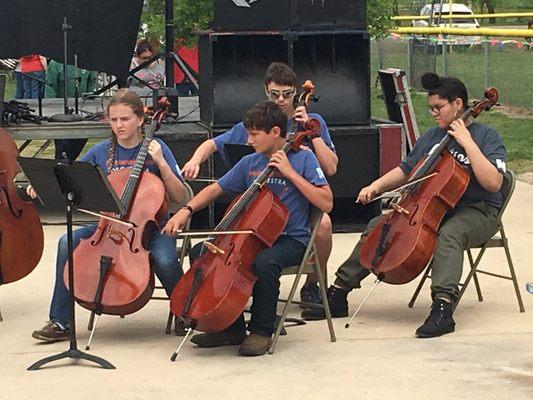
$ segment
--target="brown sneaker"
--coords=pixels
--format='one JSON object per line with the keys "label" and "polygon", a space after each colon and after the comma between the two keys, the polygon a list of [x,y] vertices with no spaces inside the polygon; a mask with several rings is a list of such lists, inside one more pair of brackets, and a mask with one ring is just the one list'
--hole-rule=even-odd
{"label": "brown sneaker", "polygon": [[271,336],[264,336],[252,333],[246,337],[239,350],[239,354],[243,356],[259,356],[265,354],[269,348],[271,341]]}
{"label": "brown sneaker", "polygon": [[53,342],[69,340],[70,336],[69,329],[62,329],[59,325],[52,321],[48,321],[44,327],[40,330],[32,332],[32,337],[38,340],[49,342]]}
{"label": "brown sneaker", "polygon": [[210,334],[206,333],[194,335],[190,341],[200,347],[216,347],[228,345],[240,345],[244,341],[246,337],[246,333],[243,331],[221,331],[223,332],[214,333]]}

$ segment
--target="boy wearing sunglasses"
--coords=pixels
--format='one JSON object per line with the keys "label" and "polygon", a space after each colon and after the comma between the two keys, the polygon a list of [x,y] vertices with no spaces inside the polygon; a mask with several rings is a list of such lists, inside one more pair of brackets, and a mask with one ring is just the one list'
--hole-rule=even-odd
{"label": "boy wearing sunglasses", "polygon": [[[296,93],[297,78],[295,72],[286,64],[279,62],[272,62],[267,70],[264,84],[266,97],[277,104],[287,116],[290,122],[293,118],[298,124],[302,125],[310,118],[316,118],[321,124],[321,136],[308,141],[305,146],[314,152],[325,175],[330,177],[336,173],[338,160],[326,123],[320,115],[312,113],[308,114],[304,106],[294,108],[294,97]],[[247,133],[242,121],[234,126],[228,131],[214,138],[204,141],[197,149],[189,161],[183,166],[182,173],[185,179],[195,179],[198,175],[201,164],[209,158],[214,152],[219,151],[224,160],[226,156],[223,150],[225,144],[247,144]],[[316,235],[316,242],[321,269],[325,270],[332,246],[332,230],[331,221],[329,215],[325,214]],[[301,300],[306,303],[320,303],[321,299],[316,276],[308,274],[306,282],[300,292]]]}

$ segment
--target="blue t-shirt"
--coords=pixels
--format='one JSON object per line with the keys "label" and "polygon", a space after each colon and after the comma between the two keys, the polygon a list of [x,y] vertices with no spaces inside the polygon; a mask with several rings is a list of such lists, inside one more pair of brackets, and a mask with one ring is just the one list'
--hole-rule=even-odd
{"label": "blue t-shirt", "polygon": [[[232,165],[224,150],[224,145],[229,143],[234,144],[247,144],[247,131],[242,121],[231,128],[231,129],[224,133],[213,138],[217,149],[222,158],[227,165]],[[309,118],[316,118],[320,123],[321,136],[326,146],[334,152],[336,151],[327,127],[325,120],[320,115],[312,113],[308,113]],[[304,140],[304,144],[309,147],[314,151],[314,148],[310,139]],[[289,119],[287,129],[289,129],[291,124],[291,119]]]}
{"label": "blue t-shirt", "polygon": [[[114,163],[110,172],[115,172],[124,169],[133,167],[134,163],[143,142],[132,148],[127,148],[123,147],[117,143],[115,147]],[[108,139],[93,146],[80,160],[88,162],[100,166],[108,175],[107,162],[109,152],[110,140]],[[178,165],[172,153],[166,144],[161,139],[155,139],[160,143],[163,156],[174,174],[183,182],[183,179]],[[160,177],[159,168],[148,153],[145,163],[145,170],[149,171]]]}
{"label": "blue t-shirt", "polygon": [[[120,146],[117,142],[115,149],[114,162],[110,172],[114,172],[128,168],[133,168],[137,156],[142,145],[142,142],[132,148],[127,148]],[[110,140],[108,139],[93,146],[80,160],[94,164],[102,168],[106,174],[109,174],[107,167],[107,161],[109,153]],[[174,174],[183,182],[183,178],[181,174],[180,169],[172,153],[166,144],[161,139],[156,139],[161,145],[163,156]],[[145,161],[144,170],[155,174],[160,177],[160,171],[150,155],[148,154]],[[164,226],[170,217],[168,212],[162,219],[161,226]]]}
{"label": "blue t-shirt", "polygon": [[[495,192],[489,192],[482,187],[476,178],[472,170],[466,151],[459,145],[455,139],[452,139],[448,145],[448,149],[457,161],[469,170],[470,174],[470,180],[467,188],[457,205],[472,203],[482,201],[499,209],[502,205],[503,197],[501,191]],[[505,165],[506,153],[502,138],[494,128],[475,122],[468,126],[468,128],[473,140],[487,159],[497,168],[500,173],[505,173]],[[434,147],[443,139],[447,132],[437,126],[431,128],[418,139],[413,149],[399,166],[405,174],[410,174],[413,168],[421,158],[431,153]]]}
{"label": "blue t-shirt", "polygon": [[[276,169],[273,174],[267,181],[268,186],[280,199],[287,206],[289,213],[289,218],[283,234],[290,236],[306,245],[309,241],[310,236],[309,225],[309,202],[295,186]],[[233,195],[244,192],[267,166],[269,158],[263,153],[255,153],[243,157],[234,167],[218,180],[218,183],[226,194]],[[294,170],[315,186],[322,186],[328,184],[315,155],[310,151],[302,150],[297,152],[288,152],[288,159]]]}

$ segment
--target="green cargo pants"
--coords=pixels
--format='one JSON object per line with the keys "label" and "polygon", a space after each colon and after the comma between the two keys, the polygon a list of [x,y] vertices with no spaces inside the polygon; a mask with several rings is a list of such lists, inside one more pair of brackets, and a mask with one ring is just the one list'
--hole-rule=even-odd
{"label": "green cargo pants", "polygon": [[[439,230],[439,234],[431,263],[432,273],[432,283],[431,288],[432,298],[439,297],[444,297],[452,301],[457,299],[459,292],[458,286],[462,273],[464,252],[467,248],[479,245],[490,239],[497,230],[498,220],[498,209],[483,202],[478,202],[471,204],[458,206],[447,214]],[[365,231],[349,257],[337,270],[335,284],[340,287],[347,290],[360,287],[360,282],[371,273],[360,264],[359,257],[361,247],[367,234],[379,221],[384,216],[378,216],[370,221]]]}

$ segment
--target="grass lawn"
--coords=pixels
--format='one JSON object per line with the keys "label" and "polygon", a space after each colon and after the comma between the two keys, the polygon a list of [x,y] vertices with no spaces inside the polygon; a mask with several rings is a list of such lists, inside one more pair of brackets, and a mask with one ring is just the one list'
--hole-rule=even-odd
{"label": "grass lawn", "polygon": [[[495,45],[489,45],[488,60],[488,85],[496,87],[500,93],[500,100],[501,104],[523,107],[533,109],[533,103],[530,96],[533,91],[533,76],[531,70],[533,70],[533,50],[520,49],[514,44],[507,44],[500,46],[495,43]],[[485,60],[484,49],[482,45],[477,45],[470,48],[459,46],[452,47],[452,52],[445,55],[446,65],[446,75],[459,77],[466,85],[470,95],[474,97],[482,96],[485,84]],[[408,71],[408,60],[407,53],[408,41],[403,38],[398,40],[386,39],[381,43],[382,64],[383,68],[394,67]],[[413,68],[417,77],[432,65],[433,57],[425,54],[426,47],[422,46],[417,46],[414,51],[414,57]],[[372,76],[376,76],[378,55],[376,42],[372,41],[371,53],[372,59]],[[443,76],[443,57],[440,53],[436,58],[435,65],[435,72]]]}

